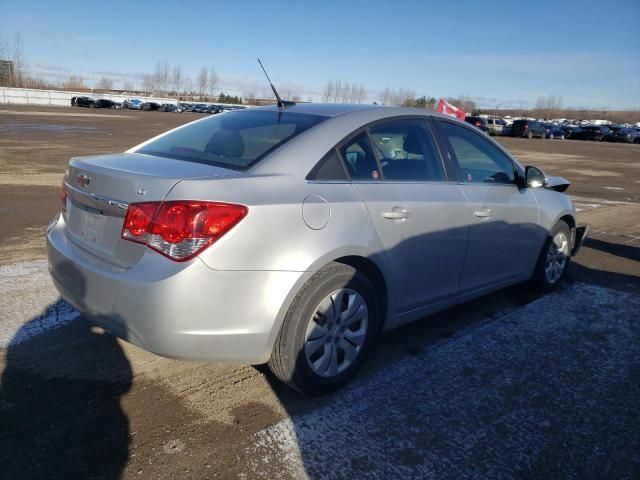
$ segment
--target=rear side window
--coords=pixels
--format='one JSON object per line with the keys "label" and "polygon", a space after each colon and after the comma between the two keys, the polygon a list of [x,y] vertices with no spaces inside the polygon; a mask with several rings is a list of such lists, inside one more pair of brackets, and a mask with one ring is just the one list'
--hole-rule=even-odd
{"label": "rear side window", "polygon": [[352,180],[380,180],[380,173],[378,169],[378,165],[366,132],[362,132],[352,139],[346,142],[339,150]]}
{"label": "rear side window", "polygon": [[489,141],[483,137],[463,127],[447,122],[441,122],[444,132],[448,138],[456,157],[463,175],[462,182],[471,183],[514,184],[515,176],[513,164],[510,159]]}
{"label": "rear side window", "polygon": [[271,152],[296,136],[323,121],[327,117],[287,112],[246,109],[222,114],[193,123],[157,139],[142,147],[137,153],[148,154],[213,165],[239,170],[245,170],[254,165]]}
{"label": "rear side window", "polygon": [[327,153],[307,176],[307,180],[348,180],[347,174],[335,148],[334,148],[329,152]]}
{"label": "rear side window", "polygon": [[426,121],[409,119],[387,122],[370,127],[370,134],[382,171],[382,175],[385,180],[412,181],[444,181],[444,170],[432,144],[426,129]]}

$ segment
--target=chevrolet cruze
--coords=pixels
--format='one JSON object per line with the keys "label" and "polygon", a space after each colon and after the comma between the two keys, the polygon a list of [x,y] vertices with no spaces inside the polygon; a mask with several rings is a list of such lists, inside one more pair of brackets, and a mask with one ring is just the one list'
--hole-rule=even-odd
{"label": "chevrolet cruze", "polygon": [[156,354],[180,359],[268,364],[275,377],[307,394],[322,394],[341,386],[357,372],[378,333],[526,279],[545,292],[558,286],[587,229],[577,225],[575,208],[563,192],[570,184],[560,177],[548,177],[536,167],[524,168],[499,145],[469,124],[423,110],[370,106],[306,104],[255,108],[229,112],[190,123],[138,145],[123,154],[71,158],[61,192],[61,213],[51,222],[47,234],[50,272],[62,296],[90,319],[115,335]]}

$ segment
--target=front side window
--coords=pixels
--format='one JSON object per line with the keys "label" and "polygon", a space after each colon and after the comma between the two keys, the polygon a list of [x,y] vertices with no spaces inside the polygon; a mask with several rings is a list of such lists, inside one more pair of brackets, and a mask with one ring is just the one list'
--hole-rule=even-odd
{"label": "front side window", "polygon": [[239,170],[247,170],[271,152],[297,135],[318,124],[327,118],[322,116],[267,110],[254,110],[246,109],[223,114],[190,124],[151,142],[139,149],[138,153],[167,157]]}
{"label": "front side window", "polygon": [[510,159],[488,140],[466,128],[447,122],[441,122],[442,127],[452,147],[462,173],[462,182],[469,183],[510,184],[515,183],[514,167]]}
{"label": "front side window", "polygon": [[370,128],[370,134],[382,171],[383,180],[412,181],[444,181],[444,171],[442,165],[429,137],[425,120],[406,119],[382,123]]}

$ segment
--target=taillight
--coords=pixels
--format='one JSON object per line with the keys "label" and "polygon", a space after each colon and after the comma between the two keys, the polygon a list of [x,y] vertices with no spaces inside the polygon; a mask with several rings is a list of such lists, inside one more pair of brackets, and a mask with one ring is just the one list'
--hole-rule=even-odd
{"label": "taillight", "polygon": [[68,193],[64,179],[61,186],[60,195],[61,209],[63,213],[66,213],[67,209],[67,205]]}
{"label": "taillight", "polygon": [[475,124],[475,126],[479,127],[481,126],[481,122],[477,121]]}
{"label": "taillight", "polygon": [[176,261],[184,261],[192,258],[220,238],[246,216],[248,209],[242,205],[215,202],[193,201],[170,201],[166,202],[147,202],[130,204],[127,211],[121,236],[123,239],[143,244]]}

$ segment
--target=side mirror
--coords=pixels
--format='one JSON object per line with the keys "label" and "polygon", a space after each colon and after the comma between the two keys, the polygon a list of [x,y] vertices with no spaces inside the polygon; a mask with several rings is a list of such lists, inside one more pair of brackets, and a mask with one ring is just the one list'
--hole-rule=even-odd
{"label": "side mirror", "polygon": [[538,188],[546,186],[547,182],[547,178],[543,171],[536,167],[532,166],[527,166],[525,169],[525,182],[527,187],[534,188]]}

